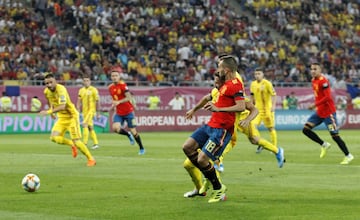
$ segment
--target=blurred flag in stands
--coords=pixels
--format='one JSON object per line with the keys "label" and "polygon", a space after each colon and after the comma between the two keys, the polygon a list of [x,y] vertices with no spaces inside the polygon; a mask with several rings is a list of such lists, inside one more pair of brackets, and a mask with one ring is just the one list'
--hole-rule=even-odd
{"label": "blurred flag in stands", "polygon": [[350,95],[352,99],[356,97],[359,92],[360,94],[360,89],[358,87],[348,84],[347,85],[347,91]]}

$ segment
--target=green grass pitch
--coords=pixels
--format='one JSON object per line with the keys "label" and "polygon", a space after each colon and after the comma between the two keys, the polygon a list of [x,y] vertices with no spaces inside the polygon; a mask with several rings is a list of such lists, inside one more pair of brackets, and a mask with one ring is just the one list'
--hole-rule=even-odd
{"label": "green grass pitch", "polygon": [[[279,144],[284,148],[287,161],[282,169],[278,169],[275,156],[265,151],[260,154],[255,154],[256,146],[252,145],[240,134],[236,148],[227,155],[224,162],[225,168],[222,178],[228,188],[226,201],[213,204],[207,204],[208,197],[183,198],[183,193],[193,189],[192,182],[182,166],[185,157],[180,147],[191,132],[166,132],[142,133],[141,136],[147,151],[145,156],[138,156],[138,145],[130,146],[127,137],[114,134],[98,134],[101,148],[91,151],[97,160],[97,167],[86,167],[86,158],[80,153],[77,159],[72,158],[70,148],[50,142],[49,134],[19,135],[0,135],[0,219],[8,220],[31,219],[67,220],[152,219],[156,220],[165,219],[230,219],[259,220],[264,219],[275,220],[307,220],[311,219],[338,220],[360,220],[360,157],[359,130],[342,130],[341,134],[355,158],[349,166],[338,165],[344,156],[326,131],[317,131],[321,137],[333,144],[325,158],[319,158],[320,149],[318,145],[310,141],[299,131],[278,131]],[[33,193],[24,192],[20,184],[22,177],[29,172],[37,173],[41,180],[40,191]],[[268,138],[267,131],[262,131],[263,136]]]}

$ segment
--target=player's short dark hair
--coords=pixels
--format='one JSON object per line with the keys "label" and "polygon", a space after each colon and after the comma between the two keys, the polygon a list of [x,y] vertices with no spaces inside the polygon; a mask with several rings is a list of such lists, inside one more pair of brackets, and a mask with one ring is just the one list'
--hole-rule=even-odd
{"label": "player's short dark hair", "polygon": [[54,74],[50,73],[45,74],[45,78],[44,76],[45,79],[51,78],[55,78]]}
{"label": "player's short dark hair", "polygon": [[112,68],[110,72],[110,73],[115,72],[119,74],[120,74],[119,70],[115,69],[117,68]]}
{"label": "player's short dark hair", "polygon": [[320,63],[316,61],[313,62],[312,61],[310,65],[316,65],[320,66]]}
{"label": "player's short dark hair", "polygon": [[219,61],[220,60],[224,57],[229,56],[228,54],[220,54],[218,57]]}
{"label": "player's short dark hair", "polygon": [[229,59],[233,59],[234,62],[237,63],[237,61],[235,57],[235,56],[227,54],[223,54],[218,56],[219,60]]}
{"label": "player's short dark hair", "polygon": [[255,72],[259,71],[262,72],[263,72],[263,68],[259,67],[257,68],[255,68]]}
{"label": "player's short dark hair", "polygon": [[91,79],[90,75],[88,74],[82,74],[82,78],[84,79],[85,78],[90,78]]}
{"label": "player's short dark hair", "polygon": [[234,56],[230,55],[226,55],[221,58],[223,66],[227,68],[228,68],[234,72],[235,71],[237,71],[237,62]]}

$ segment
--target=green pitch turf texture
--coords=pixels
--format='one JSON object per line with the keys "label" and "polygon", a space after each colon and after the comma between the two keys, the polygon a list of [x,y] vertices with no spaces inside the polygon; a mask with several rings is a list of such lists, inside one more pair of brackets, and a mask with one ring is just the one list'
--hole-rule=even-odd
{"label": "green pitch turf texture", "polygon": [[[225,157],[225,171],[222,177],[228,188],[226,201],[208,205],[208,197],[184,198],[183,193],[193,189],[192,182],[183,167],[184,156],[181,147],[190,132],[141,133],[142,139],[147,151],[145,156],[138,156],[138,145],[130,146],[127,137],[114,134],[97,134],[102,148],[91,150],[97,161],[96,167],[87,167],[85,157],[80,153],[77,159],[72,158],[70,148],[50,142],[48,134],[34,135],[0,135],[0,218],[5,220],[34,219],[64,220],[107,219],[203,219],[231,219],[257,220],[261,219],[306,220],[312,219],[337,220],[360,220],[360,143],[359,130],[343,130],[341,134],[355,158],[350,165],[338,165],[344,157],[326,131],[318,131],[321,137],[333,144],[325,158],[319,159],[320,147],[304,137],[301,131],[278,131],[279,143],[284,148],[287,162],[282,169],[278,169],[275,156],[264,150],[261,154],[255,154],[256,146],[252,145],[241,134],[236,148]],[[23,176],[30,172],[38,174],[41,180],[40,191],[33,193],[24,192],[20,183]],[[262,135],[268,138],[267,133],[263,130]]]}

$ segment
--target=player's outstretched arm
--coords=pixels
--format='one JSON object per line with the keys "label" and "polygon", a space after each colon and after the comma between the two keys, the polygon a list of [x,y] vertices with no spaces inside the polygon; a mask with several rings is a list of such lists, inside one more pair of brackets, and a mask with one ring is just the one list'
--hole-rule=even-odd
{"label": "player's outstretched arm", "polygon": [[205,106],[205,104],[212,100],[211,95],[212,94],[208,94],[203,97],[202,98],[193,108],[186,112],[185,118],[187,119],[191,119],[195,113],[197,111],[203,107]]}
{"label": "player's outstretched arm", "polygon": [[245,100],[237,100],[235,103],[235,105],[227,107],[217,107],[212,103],[207,103],[204,107],[204,109],[215,112],[241,112],[245,110]]}

